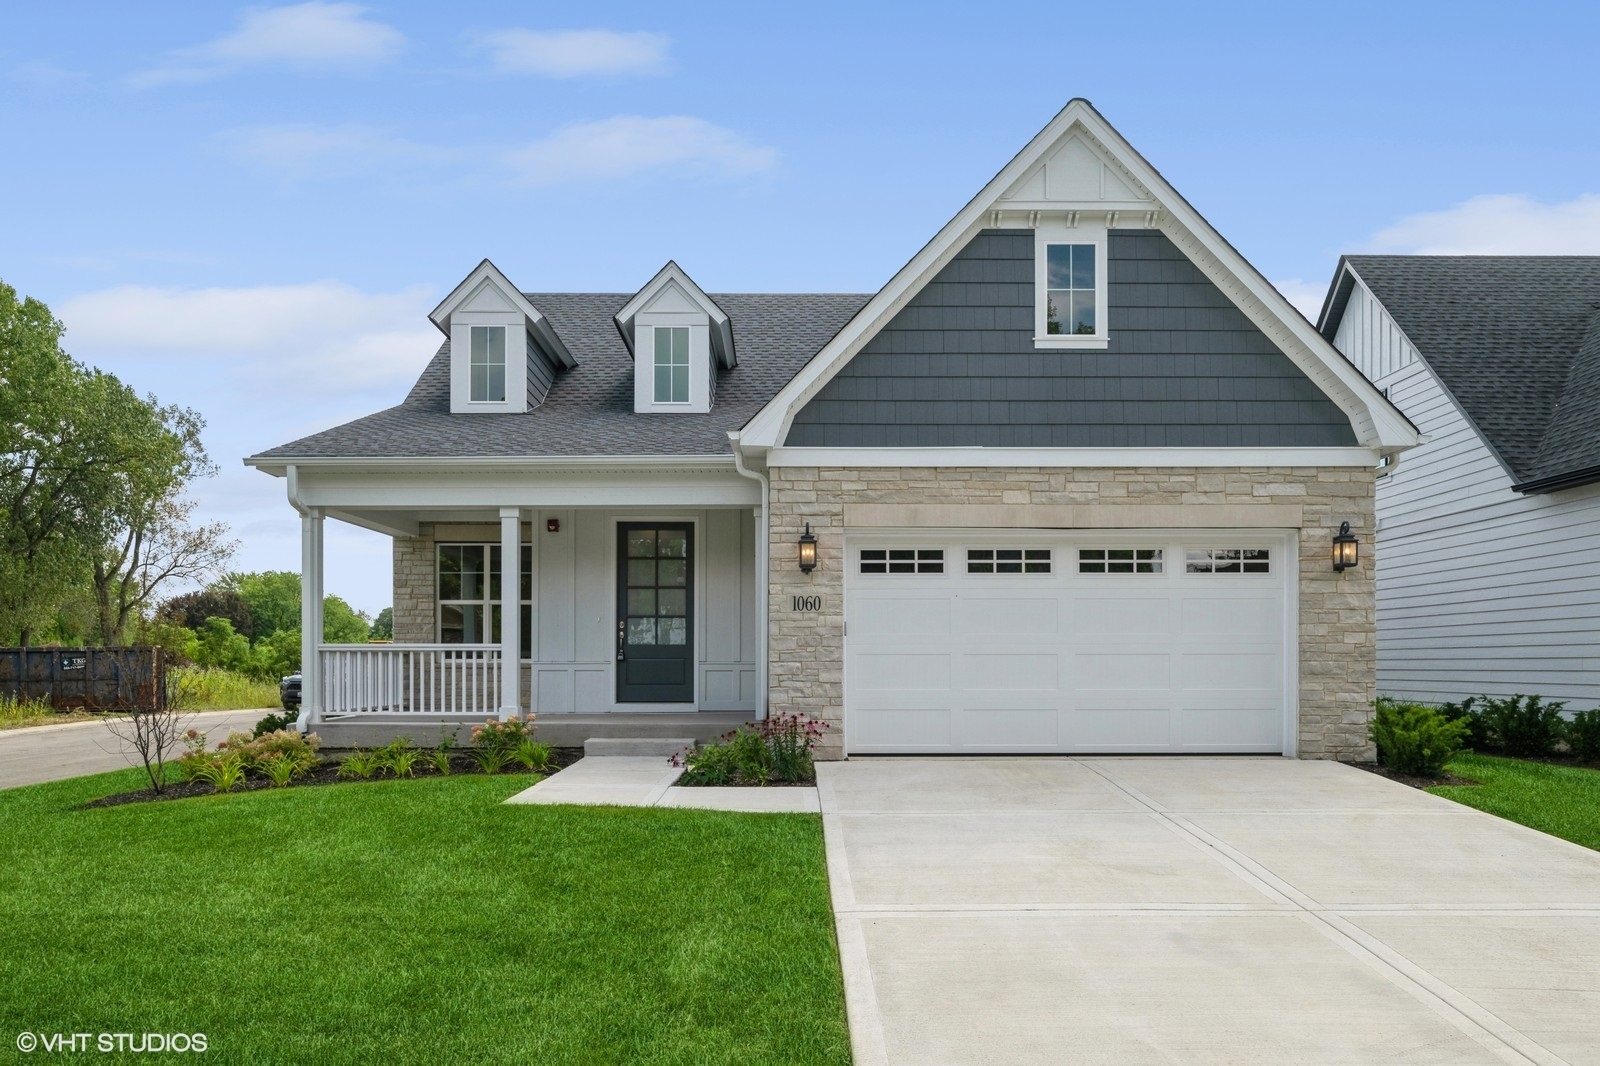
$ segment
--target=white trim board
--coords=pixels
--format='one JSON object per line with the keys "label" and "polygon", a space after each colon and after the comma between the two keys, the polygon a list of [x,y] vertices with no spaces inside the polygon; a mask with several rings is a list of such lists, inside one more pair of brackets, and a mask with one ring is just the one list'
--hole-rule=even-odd
{"label": "white trim board", "polygon": [[1105,201],[1050,201],[1049,208],[1072,218],[1091,211],[1104,217],[1108,229],[1123,225],[1157,225],[1262,331],[1346,413],[1361,444],[1390,453],[1419,444],[1417,429],[1353,366],[1160,175],[1086,100],[1074,99],[918,252],[794,378],[747,423],[740,435],[745,446],[776,448],[784,442],[797,412],[862,349],[981,229],[1006,221],[998,215],[1017,214],[1018,224],[1038,227],[1040,211],[1018,211],[1005,199],[1032,183],[1050,156],[1073,139],[1089,144],[1136,194],[1150,194],[1137,218]]}
{"label": "white trim board", "polygon": [[916,467],[1008,468],[1025,467],[1077,468],[1156,468],[1329,467],[1376,468],[1382,453],[1377,449],[1362,447],[1299,448],[841,448],[778,447],[767,452],[767,466],[838,467],[853,468]]}

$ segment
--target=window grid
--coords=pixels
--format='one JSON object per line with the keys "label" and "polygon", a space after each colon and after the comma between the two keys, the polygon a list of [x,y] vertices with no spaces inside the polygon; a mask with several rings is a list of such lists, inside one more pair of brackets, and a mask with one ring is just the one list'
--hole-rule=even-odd
{"label": "window grid", "polygon": [[505,398],[505,326],[471,326],[470,331],[470,401],[475,402],[503,402]]}
{"label": "window grid", "polygon": [[944,551],[940,549],[889,548],[885,549],[861,549],[858,562],[859,572],[863,574],[944,574]]}
{"label": "window grid", "polygon": [[1160,574],[1164,572],[1164,549],[1117,549],[1099,548],[1095,549],[1079,549],[1078,554],[1078,572],[1084,574]]}
{"label": "window grid", "polygon": [[1247,549],[1232,548],[1228,549],[1186,549],[1186,572],[1192,574],[1264,574],[1270,572],[1270,553],[1268,549]]}
{"label": "window grid", "polygon": [[689,403],[689,329],[685,327],[654,327],[654,398],[657,403]]}
{"label": "window grid", "polygon": [[1052,335],[1097,336],[1096,309],[1096,246],[1092,244],[1048,244],[1046,248],[1046,268],[1047,278],[1046,331]]}
{"label": "window grid", "polygon": [[1052,572],[1052,552],[1048,549],[967,549],[967,573],[972,574],[1048,574]]}
{"label": "window grid", "polygon": [[[441,543],[436,546],[436,615],[440,643],[498,643],[501,635],[500,591],[501,549],[498,544],[466,543]],[[520,553],[520,658],[531,660],[532,625],[532,545],[523,544]],[[487,554],[488,570],[483,569]]]}

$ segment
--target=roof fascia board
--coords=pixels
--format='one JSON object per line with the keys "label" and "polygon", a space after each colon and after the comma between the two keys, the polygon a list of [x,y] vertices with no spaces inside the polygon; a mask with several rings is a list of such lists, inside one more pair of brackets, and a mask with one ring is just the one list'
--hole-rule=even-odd
{"label": "roof fascia board", "polygon": [[927,468],[934,467],[995,468],[1036,467],[1069,468],[1130,468],[1151,467],[1220,468],[1275,466],[1376,468],[1382,449],[1368,447],[1114,448],[997,448],[975,447],[931,448],[869,448],[775,447],[766,453],[767,466],[894,468],[899,467]]}
{"label": "roof fascia board", "polygon": [[715,345],[720,365],[725,369],[732,369],[736,364],[731,320],[724,310],[673,260],[669,260],[612,318],[630,354],[634,354],[634,319],[641,309],[668,283],[676,283],[709,317],[714,327]]}
{"label": "roof fascia board", "polygon": [[788,384],[745,425],[742,436],[748,443],[775,447],[786,437],[795,415],[936,272],[948,263],[983,225],[986,213],[1002,194],[1023,178],[1077,124],[1141,185],[1151,192],[1162,212],[1162,230],[1183,233],[1208,253],[1198,266],[1221,285],[1231,276],[1259,308],[1242,307],[1260,326],[1264,317],[1280,327],[1272,331],[1291,341],[1287,354],[1349,414],[1361,443],[1395,452],[1418,444],[1418,430],[1233,248],[1086,100],[1074,99],[929,241]]}
{"label": "roof fascia board", "polygon": [[575,358],[545,317],[493,262],[485,258],[451,292],[429,315],[429,319],[448,338],[450,334],[450,319],[456,308],[485,280],[492,281],[523,315],[530,330],[559,365],[567,369],[578,366]]}
{"label": "roof fascia board", "polygon": [[695,470],[714,471],[735,468],[733,455],[533,456],[393,457],[389,456],[345,457],[267,457],[258,455],[243,459],[244,465],[283,477],[291,466],[306,470],[347,470],[352,471],[466,469],[486,468],[542,471]]}

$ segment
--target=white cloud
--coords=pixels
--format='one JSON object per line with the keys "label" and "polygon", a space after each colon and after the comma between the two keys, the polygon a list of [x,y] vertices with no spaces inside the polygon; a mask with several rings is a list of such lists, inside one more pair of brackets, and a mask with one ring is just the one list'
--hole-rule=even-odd
{"label": "white cloud", "polygon": [[90,80],[90,75],[84,71],[66,68],[48,59],[40,59],[19,64],[10,68],[7,74],[8,79],[28,87],[41,90],[55,90],[83,84]]}
{"label": "white cloud", "polygon": [[643,32],[622,33],[605,30],[538,31],[515,28],[482,34],[475,42],[490,54],[496,69],[501,73],[538,75],[557,79],[591,75],[650,75],[663,73],[668,69],[667,55],[670,39],[662,34]]}
{"label": "white cloud", "polygon": [[1542,203],[1520,194],[1478,195],[1445,210],[1409,215],[1375,234],[1367,243],[1368,251],[1436,255],[1493,254],[1556,255],[1565,254],[1600,254],[1600,195],[1586,193],[1566,202]]}
{"label": "white cloud", "polygon": [[234,130],[221,136],[230,154],[240,161],[295,177],[326,176],[332,174],[346,174],[377,165],[386,167],[428,165],[444,162],[451,158],[448,151],[415,143],[382,130],[358,126],[275,125]]}
{"label": "white cloud", "polygon": [[409,385],[440,343],[441,337],[424,316],[434,294],[424,285],[392,293],[367,294],[341,282],[321,281],[294,285],[189,289],[126,285],[68,298],[56,309],[67,330],[67,350],[88,362],[130,357],[166,359],[231,372],[253,397],[260,393],[294,395],[311,386],[320,391],[395,389]]}
{"label": "white cloud", "polygon": [[600,121],[570,125],[507,156],[524,185],[545,186],[580,180],[620,178],[647,170],[666,168],[719,176],[737,176],[769,169],[777,157],[774,149],[752,145],[728,129],[691,116],[644,117],[620,116]]}
{"label": "white cloud", "polygon": [[246,11],[234,32],[199,46],[175,51],[166,64],[134,74],[131,80],[138,87],[204,81],[250,66],[276,64],[344,71],[383,63],[398,56],[406,47],[406,38],[392,26],[363,17],[367,8],[351,3],[312,2],[273,8],[253,8]]}
{"label": "white cloud", "polygon": [[1327,288],[1326,284],[1307,281],[1301,278],[1277,279],[1271,284],[1311,321],[1315,322],[1319,314]]}

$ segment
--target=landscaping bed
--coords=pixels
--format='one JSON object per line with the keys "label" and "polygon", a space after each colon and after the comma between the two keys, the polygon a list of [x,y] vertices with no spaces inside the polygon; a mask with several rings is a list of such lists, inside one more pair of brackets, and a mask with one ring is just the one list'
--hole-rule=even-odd
{"label": "landscaping bed", "polygon": [[[118,806],[127,804],[178,799],[217,794],[219,790],[212,784],[198,780],[169,782],[159,793],[148,787],[102,797],[85,804],[84,809]],[[265,777],[245,777],[230,792],[239,792],[338,784],[357,784],[367,781],[391,779],[375,776],[363,779],[341,776],[341,761],[329,760],[281,787]],[[547,776],[574,763],[584,756],[582,747],[553,748],[549,762],[544,769],[534,770],[514,763],[496,771],[496,775]],[[450,759],[450,774],[446,775],[433,764],[419,761],[410,776],[414,778],[475,774],[481,776],[483,772],[474,760],[464,754],[451,754]]]}

